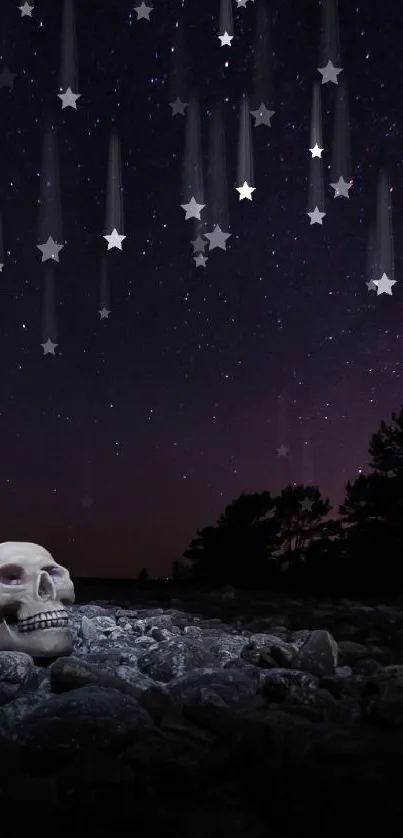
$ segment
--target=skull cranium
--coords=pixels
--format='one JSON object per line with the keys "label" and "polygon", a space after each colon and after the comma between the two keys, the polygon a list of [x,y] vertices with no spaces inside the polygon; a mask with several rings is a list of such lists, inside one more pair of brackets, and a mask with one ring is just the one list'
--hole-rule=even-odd
{"label": "skull cranium", "polygon": [[64,606],[75,602],[74,587],[68,570],[57,563],[46,549],[35,543],[7,541],[0,544],[0,651],[23,651],[35,657],[49,657],[69,654],[72,650],[72,637],[68,627],[68,614]]}

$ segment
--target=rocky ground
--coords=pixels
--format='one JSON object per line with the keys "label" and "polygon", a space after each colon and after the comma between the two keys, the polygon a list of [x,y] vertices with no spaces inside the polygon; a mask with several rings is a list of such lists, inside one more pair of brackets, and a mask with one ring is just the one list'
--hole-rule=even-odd
{"label": "rocky ground", "polygon": [[69,610],[75,645],[72,656],[51,661],[35,661],[24,653],[0,652],[0,808],[2,823],[13,823],[13,833],[47,835],[96,836],[155,834],[177,838],[290,838],[365,834],[368,827],[395,830],[403,814],[401,783],[403,759],[403,601],[388,606],[371,602],[291,600],[268,594],[245,595],[226,589],[211,594],[183,594],[181,599],[146,602],[146,593],[123,605],[105,601],[72,606]]}

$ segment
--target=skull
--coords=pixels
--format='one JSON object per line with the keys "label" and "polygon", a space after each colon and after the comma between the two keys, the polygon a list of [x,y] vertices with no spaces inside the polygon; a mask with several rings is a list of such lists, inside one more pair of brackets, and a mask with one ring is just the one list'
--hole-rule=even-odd
{"label": "skull", "polygon": [[75,602],[74,587],[67,569],[56,563],[52,556],[46,549],[35,543],[7,541],[0,544],[0,651],[23,651],[35,657],[50,657],[69,654],[73,647],[71,634],[68,627],[68,614],[64,606]]}

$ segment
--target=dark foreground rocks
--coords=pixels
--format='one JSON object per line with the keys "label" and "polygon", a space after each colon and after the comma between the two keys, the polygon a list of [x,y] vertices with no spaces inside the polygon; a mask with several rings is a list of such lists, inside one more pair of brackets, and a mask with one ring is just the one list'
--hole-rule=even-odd
{"label": "dark foreground rocks", "polygon": [[158,835],[176,838],[244,838],[361,835],[371,829],[395,830],[403,814],[401,785],[403,758],[403,607],[366,603],[281,601],[268,597],[246,602],[230,589],[189,602],[141,603],[124,608],[108,603],[73,606],[69,612],[75,640],[74,655],[51,662],[37,661],[22,653],[0,652],[0,808],[3,833],[76,836]]}

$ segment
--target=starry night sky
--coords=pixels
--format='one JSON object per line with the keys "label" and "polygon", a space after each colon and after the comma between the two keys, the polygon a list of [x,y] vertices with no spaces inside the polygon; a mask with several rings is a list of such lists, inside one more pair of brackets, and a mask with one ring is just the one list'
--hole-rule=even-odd
{"label": "starry night sky", "polygon": [[[129,0],[76,2],[80,100],[76,109],[60,107],[59,80],[62,2],[36,0],[32,18],[22,17],[16,0],[0,0],[1,66],[17,74],[13,88],[0,88],[0,211],[3,217],[4,268],[0,276],[0,476],[1,540],[39,541],[76,575],[131,576],[147,565],[151,575],[169,571],[200,527],[213,524],[226,505],[242,492],[278,491],[290,481],[301,482],[307,476],[301,452],[308,421],[312,478],[337,511],[346,481],[367,468],[369,438],[402,402],[403,292],[400,286],[403,232],[403,63],[401,41],[403,6],[394,0],[339,4],[341,63],[348,82],[354,183],[349,200],[335,200],[326,175],[326,216],[322,225],[311,226],[306,214],[312,84],[319,79],[320,3],[276,0],[269,4],[273,47],[275,111],[271,127],[252,128],[256,190],[251,201],[240,201],[235,187],[240,96],[251,79],[257,2],[233,9],[235,33],[231,48],[219,46],[219,0],[155,0],[149,20],[138,20]],[[169,79],[175,22],[182,17],[189,59],[188,84],[200,97],[204,151],[207,146],[209,109],[222,102],[225,115],[230,227],[227,251],[214,250],[206,268],[196,268],[191,245],[192,227],[180,206],[186,120],[169,108]],[[57,127],[65,247],[55,268],[58,334],[57,355],[43,355],[41,325],[44,267],[36,246],[44,120],[51,112]],[[392,187],[396,285],[391,296],[367,291],[366,252],[369,227],[375,216],[377,179],[380,168],[388,169]],[[126,241],[107,255],[112,315],[106,320],[98,315],[101,260],[108,248],[103,236],[109,135],[113,123],[121,139]],[[331,142],[335,85],[321,86],[325,153]],[[282,441],[291,449],[287,462],[276,453]],[[94,497],[92,509],[81,508],[82,495]],[[285,418],[279,420],[278,394],[284,396]]]}

